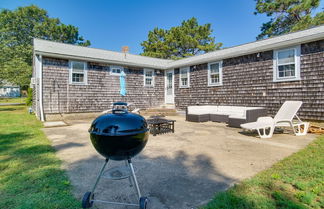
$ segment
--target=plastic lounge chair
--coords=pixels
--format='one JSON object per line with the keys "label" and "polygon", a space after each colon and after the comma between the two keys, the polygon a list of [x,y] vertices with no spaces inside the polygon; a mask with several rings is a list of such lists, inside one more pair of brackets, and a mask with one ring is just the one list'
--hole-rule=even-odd
{"label": "plastic lounge chair", "polygon": [[[273,134],[275,127],[280,127],[287,126],[291,127],[293,131],[296,136],[306,135],[308,130],[309,124],[308,122],[302,122],[298,116],[297,117],[297,113],[300,108],[303,102],[299,101],[286,101],[281,107],[277,113],[274,118],[270,117],[259,117],[256,122],[241,124],[242,129],[253,130],[257,130],[258,134],[259,134],[260,138],[271,138]],[[294,118],[296,118],[297,122],[293,121]]]}

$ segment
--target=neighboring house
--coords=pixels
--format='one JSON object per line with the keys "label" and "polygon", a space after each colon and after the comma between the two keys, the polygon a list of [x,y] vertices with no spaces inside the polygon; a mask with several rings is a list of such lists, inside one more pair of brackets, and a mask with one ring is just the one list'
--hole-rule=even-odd
{"label": "neighboring house", "polygon": [[[300,100],[304,102],[299,114],[303,119],[324,120],[324,25],[314,28],[249,43],[175,61],[160,59],[72,45],[42,40],[34,39],[34,106],[37,116],[44,120],[50,114],[90,112],[99,112],[110,108],[111,103],[115,101],[124,101],[133,103],[139,108],[146,108],[158,106],[164,104],[174,104],[177,109],[184,109],[187,105],[206,104],[252,106],[266,107],[269,114],[274,114],[285,100]],[[127,93],[124,97],[120,95],[119,75],[123,70],[126,75],[126,87]]]}
{"label": "neighboring house", "polygon": [[19,97],[20,95],[20,87],[16,85],[14,85],[6,81],[0,81],[0,97],[6,97],[4,98],[13,97]]}

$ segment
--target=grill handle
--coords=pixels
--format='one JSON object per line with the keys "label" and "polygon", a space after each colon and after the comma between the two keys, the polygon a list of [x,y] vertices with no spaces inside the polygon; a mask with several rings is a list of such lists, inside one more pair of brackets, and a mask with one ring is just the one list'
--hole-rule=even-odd
{"label": "grill handle", "polygon": [[114,114],[124,114],[128,113],[128,110],[126,109],[113,109],[112,112]]}

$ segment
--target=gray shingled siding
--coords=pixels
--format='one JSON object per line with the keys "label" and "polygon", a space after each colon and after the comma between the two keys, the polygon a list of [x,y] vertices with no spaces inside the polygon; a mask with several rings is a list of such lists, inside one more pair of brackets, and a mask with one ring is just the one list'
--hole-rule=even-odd
{"label": "gray shingled siding", "polygon": [[139,68],[137,69],[125,67],[127,96],[125,97],[120,96],[119,92],[120,88],[119,80],[119,76],[110,75],[109,69],[109,65],[96,63],[88,63],[88,85],[77,85],[69,84],[69,73],[68,60],[48,58],[43,57],[43,75],[44,113],[66,113],[89,112],[96,112],[105,110],[110,108],[111,103],[117,101],[124,101],[134,103],[137,108],[145,108],[160,105],[164,103],[164,77],[162,73],[156,74],[155,81],[155,87],[144,87],[143,69]]}
{"label": "gray shingled siding", "polygon": [[[190,67],[190,88],[179,88],[179,69],[175,69],[175,104],[178,109],[183,109],[189,105],[204,104],[258,106],[267,108],[269,114],[274,115],[285,100],[300,100],[304,102],[299,114],[303,119],[324,120],[324,40],[301,45],[301,81],[273,82],[273,51],[269,51],[238,57],[223,60],[223,86],[207,87],[207,63]],[[131,67],[126,69],[127,96],[124,98],[119,95],[119,76],[110,76],[108,64],[88,63],[88,85],[70,85],[68,81],[69,77],[68,60],[48,58],[43,57],[43,89],[44,97],[43,101],[45,114],[52,113],[96,112],[108,109],[113,101],[125,101],[134,103],[139,108],[155,107],[164,103],[164,75],[163,71],[156,75],[154,88],[144,87],[143,69]]]}
{"label": "gray shingled siding", "polygon": [[175,69],[175,101],[177,108],[184,109],[187,105],[204,104],[231,105],[258,106],[264,107],[268,109],[268,113],[274,115],[285,100],[300,100],[304,102],[303,106],[299,112],[300,117],[305,119],[324,120],[324,40],[301,45],[301,81],[277,82],[273,82],[273,51],[269,51],[258,54],[254,54],[223,60],[223,86],[215,87],[207,87],[207,63],[190,67],[190,88],[183,89],[179,87],[179,69]]}

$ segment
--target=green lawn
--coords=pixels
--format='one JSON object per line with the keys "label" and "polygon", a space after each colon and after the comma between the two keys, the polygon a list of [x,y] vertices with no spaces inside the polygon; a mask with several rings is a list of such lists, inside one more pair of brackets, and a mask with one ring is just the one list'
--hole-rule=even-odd
{"label": "green lawn", "polygon": [[[79,208],[80,202],[73,197],[71,193],[71,186],[64,172],[60,168],[61,163],[55,156],[54,150],[51,146],[48,140],[40,129],[42,125],[34,116],[28,114],[25,106],[0,106],[0,208],[21,209],[58,209]],[[324,208],[324,135],[320,137],[303,150],[283,160],[276,164],[271,168],[237,185],[225,192],[217,193],[213,201],[203,208],[208,209],[228,208],[235,209],[245,208],[246,209],[275,209],[279,208],[286,209]]]}
{"label": "green lawn", "polygon": [[71,193],[71,186],[64,171],[60,169],[61,162],[57,159],[49,141],[40,129],[42,125],[34,116],[28,114],[25,106],[0,106],[0,208],[7,209],[55,209],[80,208],[80,202],[73,197]]}
{"label": "green lawn", "polygon": [[15,98],[0,98],[0,103],[25,103],[26,101],[26,97],[19,97]]}
{"label": "green lawn", "polygon": [[204,209],[216,209],[220,208],[233,209],[293,209],[320,208],[324,208],[324,135],[319,137],[305,149],[275,164],[272,168],[260,173],[254,177],[236,185],[232,188],[224,192],[218,193],[214,198]]}

